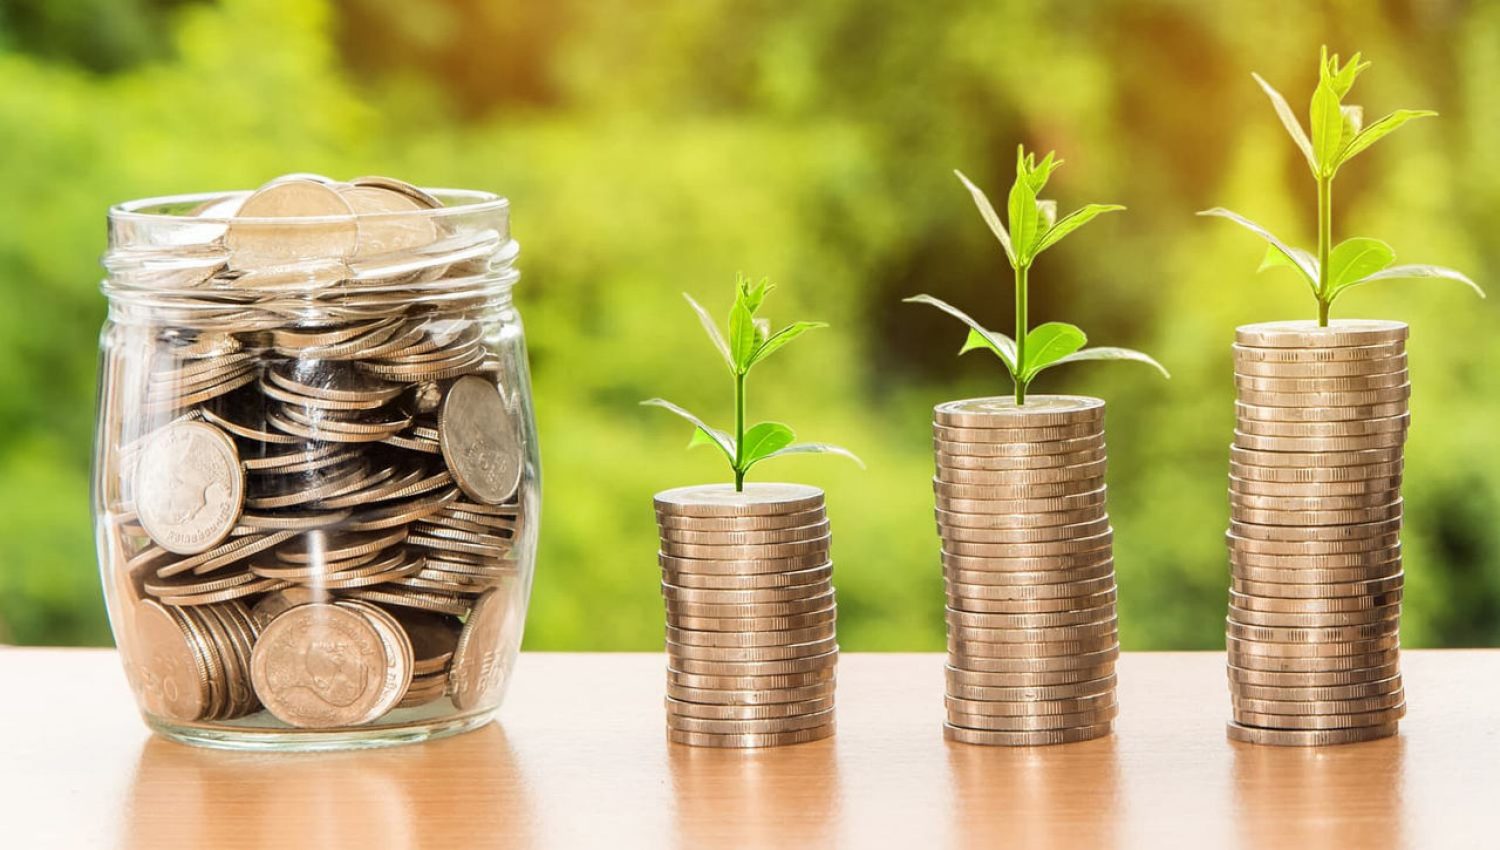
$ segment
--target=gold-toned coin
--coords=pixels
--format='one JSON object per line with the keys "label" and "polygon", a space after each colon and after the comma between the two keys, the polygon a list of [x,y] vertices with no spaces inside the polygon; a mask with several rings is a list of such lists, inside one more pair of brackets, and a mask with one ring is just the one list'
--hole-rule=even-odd
{"label": "gold-toned coin", "polygon": [[669,639],[665,642],[668,657],[679,661],[696,661],[719,663],[759,663],[819,657],[838,650],[836,636],[830,633],[823,637],[809,642],[780,645],[739,647],[729,646],[706,646],[682,644]]}
{"label": "gold-toned coin", "polygon": [[829,522],[825,519],[815,524],[798,527],[757,531],[700,531],[669,528],[661,528],[661,539],[672,543],[723,546],[743,546],[807,542],[827,538],[830,530]]}
{"label": "gold-toned coin", "polygon": [[[1232,509],[1310,512],[1340,511],[1367,508],[1380,508],[1389,506],[1393,501],[1390,495],[1384,492],[1345,494],[1339,495],[1291,497],[1241,493],[1231,489],[1229,501]],[[1246,517],[1240,516],[1242,520],[1249,521]]]}
{"label": "gold-toned coin", "polygon": [[508,603],[508,598],[501,590],[490,590],[480,596],[474,604],[455,646],[449,679],[451,694],[455,707],[465,710],[491,705],[508,675],[504,660],[510,644],[519,644],[521,618]]}
{"label": "gold-toned coin", "polygon": [[698,646],[727,647],[761,647],[808,643],[827,639],[835,634],[834,620],[830,617],[813,625],[780,630],[736,628],[729,630],[704,630],[668,623],[665,636],[670,643]]}
{"label": "gold-toned coin", "polygon": [[1234,696],[1234,705],[1239,711],[1278,716],[1307,716],[1360,714],[1391,709],[1405,702],[1404,689],[1392,693],[1368,697],[1333,700],[1281,700],[1252,698],[1238,694]]}
{"label": "gold-toned coin", "polygon": [[1106,637],[1115,640],[1118,635],[1118,621],[1113,615],[1105,619],[1076,625],[1036,628],[988,628],[949,624],[948,633],[950,640],[969,642],[994,643],[1025,643],[1030,644],[1072,640],[1087,640],[1099,637]]}
{"label": "gold-toned coin", "polygon": [[1017,405],[1013,397],[1006,396],[969,399],[942,403],[934,407],[934,421],[938,424],[953,427],[996,428],[1035,428],[1101,421],[1106,407],[1101,399],[1082,396],[1047,395],[1030,397],[1023,405]]}
{"label": "gold-toned coin", "polygon": [[379,635],[387,656],[392,659],[386,670],[386,675],[382,683],[382,694],[377,706],[361,721],[360,725],[374,721],[400,704],[409,689],[413,675],[414,654],[408,638],[396,620],[383,609],[365,602],[356,600],[340,600],[334,605],[363,614]]}
{"label": "gold-toned coin", "polygon": [[707,517],[685,516],[656,511],[656,519],[659,529],[677,529],[702,533],[723,531],[732,532],[751,532],[814,526],[827,520],[826,512],[821,506],[807,510],[783,514],[736,517]]}
{"label": "gold-toned coin", "polygon": [[829,556],[826,548],[787,557],[775,558],[752,558],[744,559],[675,557],[667,554],[658,554],[658,561],[669,583],[686,585],[686,575],[725,576],[745,576],[801,572],[829,565]]}
{"label": "gold-toned coin", "polygon": [[[1309,541],[1320,542],[1376,539],[1399,533],[1401,526],[1401,517],[1398,511],[1396,516],[1364,522],[1333,525],[1305,526],[1272,525],[1241,521],[1233,514],[1230,523],[1230,532],[1237,540],[1250,539],[1261,541]],[[1250,512],[1236,510],[1235,514]]]}
{"label": "gold-toned coin", "polygon": [[495,384],[483,378],[467,376],[459,379],[450,386],[439,413],[439,439],[444,459],[458,486],[473,500],[487,504],[499,504],[509,498],[516,490],[520,480],[523,461],[523,447],[518,427]]}
{"label": "gold-toned coin", "polygon": [[1382,418],[1360,418],[1332,421],[1292,421],[1237,418],[1236,433],[1264,437],[1315,438],[1350,438],[1371,437],[1386,441],[1392,438],[1388,435],[1407,433],[1410,425],[1410,412],[1404,412]]}
{"label": "gold-toned coin", "polygon": [[1399,660],[1393,660],[1387,664],[1347,670],[1323,670],[1311,672],[1249,670],[1230,665],[1227,670],[1232,687],[1242,687],[1246,685],[1273,687],[1312,687],[1349,686],[1400,677]]}
{"label": "gold-toned coin", "polygon": [[1117,635],[1108,634],[1082,639],[1063,640],[1029,643],[996,643],[962,639],[950,635],[947,643],[948,651],[956,657],[967,659],[1018,659],[1051,658],[1104,651],[1119,644]]}
{"label": "gold-toned coin", "polygon": [[717,606],[735,606],[777,604],[802,601],[827,596],[831,599],[833,587],[830,581],[825,579],[809,585],[799,585],[743,590],[731,590],[687,588],[663,582],[662,589],[664,599],[669,603],[676,603]]}
{"label": "gold-toned coin", "polygon": [[181,624],[178,616],[152,600],[143,600],[132,607],[134,629],[121,640],[122,656],[128,679],[144,710],[150,714],[173,720],[191,722],[202,718],[210,709],[209,676],[205,661]]}
{"label": "gold-toned coin", "polygon": [[935,514],[940,529],[964,528],[969,529],[994,529],[998,530],[1052,528],[1088,523],[1107,518],[1107,511],[1104,502],[1098,504],[1071,510],[1014,514],[952,511],[937,507]]}
{"label": "gold-toned coin", "polygon": [[990,746],[1039,746],[1080,742],[1106,736],[1113,732],[1112,721],[1094,725],[1043,731],[1004,731],[971,729],[944,723],[943,731],[945,740],[964,744]]}
{"label": "gold-toned coin", "polygon": [[1228,660],[1231,665],[1242,669],[1281,672],[1318,672],[1362,669],[1372,667],[1382,667],[1399,661],[1399,649],[1383,652],[1366,654],[1316,657],[1287,657],[1243,654],[1235,652],[1229,653]]}
{"label": "gold-toned coin", "polygon": [[1326,376],[1308,377],[1235,375],[1234,382],[1236,387],[1263,393],[1291,394],[1336,392],[1345,393],[1389,388],[1408,383],[1409,376],[1404,370],[1351,376]]}
{"label": "gold-toned coin", "polygon": [[821,726],[793,731],[761,734],[708,734],[675,729],[668,729],[668,739],[673,743],[702,747],[729,748],[759,748],[792,745],[817,741],[832,737],[835,732],[835,723],[830,721]]}
{"label": "gold-toned coin", "polygon": [[1332,570],[1359,569],[1377,570],[1401,559],[1401,548],[1399,542],[1390,548],[1331,555],[1272,555],[1242,551],[1231,547],[1229,554],[1231,565],[1271,570]]}
{"label": "gold-toned coin", "polygon": [[1232,579],[1231,586],[1235,591],[1252,595],[1281,598],[1330,598],[1384,594],[1401,589],[1404,583],[1404,571],[1392,576],[1345,583],[1309,583],[1295,584],[1252,581],[1236,577]]}
{"label": "gold-toned coin", "polygon": [[1030,731],[1051,730],[1093,726],[1114,720],[1118,715],[1118,705],[1111,703],[1097,708],[1064,714],[1008,715],[964,713],[949,708],[946,713],[947,723],[965,728],[1001,731]]}
{"label": "gold-toned coin", "polygon": [[1404,445],[1406,438],[1405,431],[1394,431],[1360,436],[1338,437],[1309,437],[1263,436],[1249,433],[1236,429],[1234,436],[1235,444],[1249,449],[1261,451],[1302,452],[1345,452],[1398,447]]}
{"label": "gold-toned coin", "polygon": [[1103,486],[1105,482],[1102,475],[1093,478],[1062,482],[1006,485],[972,484],[960,484],[933,479],[934,491],[938,496],[957,499],[998,500],[1030,499],[1064,497],[1078,493],[1090,492]]}
{"label": "gold-toned coin", "polygon": [[1307,467],[1326,467],[1367,466],[1402,462],[1403,454],[1401,448],[1392,448],[1342,452],[1262,452],[1231,445],[1230,460],[1243,466],[1300,468]]}
{"label": "gold-toned coin", "polygon": [[1408,365],[1406,354],[1400,353],[1387,357],[1363,360],[1323,361],[1309,362],[1262,360],[1243,358],[1236,351],[1234,368],[1236,376],[1291,378],[1335,378],[1404,372]]}
{"label": "gold-toned coin", "polygon": [[834,709],[830,708],[816,713],[783,717],[740,720],[705,719],[667,712],[667,725],[670,730],[682,732],[719,735],[780,734],[807,729],[824,727],[834,721]]}
{"label": "gold-toned coin", "polygon": [[939,523],[939,534],[944,541],[998,544],[1018,544],[1052,542],[1065,540],[1092,538],[1107,532],[1110,528],[1108,516],[1101,516],[1096,519],[1071,525],[1015,529],[1004,529],[974,528],[963,526],[950,526]]}
{"label": "gold-toned coin", "polygon": [[1387,501],[1395,500],[1402,483],[1402,476],[1341,482],[1301,482],[1295,483],[1248,480],[1230,477],[1230,494],[1257,496],[1295,498],[1315,498],[1337,496],[1348,496],[1380,493],[1387,494]]}
{"label": "gold-toned coin", "polygon": [[949,666],[974,673],[993,674],[1023,674],[1030,675],[1085,671],[1093,671],[1106,664],[1113,664],[1119,657],[1119,649],[1117,645],[1103,650],[1048,657],[995,658],[976,656],[967,656],[950,652]]}
{"label": "gold-toned coin", "polygon": [[1116,591],[1113,586],[1104,591],[1082,596],[1064,596],[1042,599],[981,599],[949,591],[944,594],[949,608],[971,613],[1030,614],[1081,610],[1115,603]]}
{"label": "gold-toned coin", "polygon": [[1396,649],[1399,645],[1399,635],[1391,634],[1357,641],[1276,643],[1265,641],[1243,640],[1230,636],[1226,637],[1226,646],[1229,654],[1236,657],[1261,656],[1281,659],[1296,658],[1300,659],[1323,658],[1357,655],[1368,655]]}
{"label": "gold-toned coin", "polygon": [[[1247,404],[1237,401],[1235,408],[1237,422],[1306,423],[1345,423],[1357,420],[1381,420],[1408,414],[1409,406],[1406,401],[1360,406],[1326,407],[1273,407]],[[1264,433],[1251,428],[1246,428],[1247,433]],[[1369,433],[1364,430],[1356,433]]]}
{"label": "gold-toned coin", "polygon": [[1240,725],[1266,728],[1338,730],[1372,726],[1386,726],[1400,720],[1406,714],[1406,706],[1403,702],[1393,707],[1360,713],[1291,715],[1261,713],[1235,708],[1232,713],[1234,721]]}
{"label": "gold-toned coin", "polygon": [[1316,568],[1261,568],[1238,565],[1231,557],[1231,572],[1232,578],[1246,581],[1296,585],[1350,584],[1388,578],[1401,574],[1402,566],[1399,560],[1388,561],[1376,567],[1363,567],[1333,570]]}
{"label": "gold-toned coin", "polygon": [[1282,701],[1331,702],[1365,699],[1403,693],[1402,680],[1398,674],[1387,678],[1347,685],[1316,687],[1289,687],[1243,684],[1231,680],[1232,693],[1236,699]]}
{"label": "gold-toned coin", "polygon": [[1349,626],[1398,619],[1400,615],[1400,603],[1393,603],[1365,610],[1333,612],[1282,611],[1278,612],[1252,610],[1231,605],[1228,616],[1236,622],[1257,626],[1300,628],[1328,628]]}
{"label": "gold-toned coin", "polygon": [[1405,323],[1379,320],[1350,319],[1333,321],[1324,327],[1315,322],[1300,320],[1266,322],[1236,327],[1235,345],[1279,349],[1319,349],[1373,346],[1400,342],[1407,339],[1410,330]]}
{"label": "gold-toned coin", "polygon": [[[1326,540],[1286,540],[1265,538],[1267,526],[1251,526],[1247,528],[1235,528],[1232,523],[1232,530],[1225,535],[1232,550],[1274,555],[1329,555],[1384,550],[1399,544],[1399,533],[1395,532],[1373,536]],[[1242,532],[1248,530],[1261,536],[1247,538]]]}
{"label": "gold-toned coin", "polygon": [[678,685],[669,681],[666,686],[667,697],[675,700],[712,705],[758,705],[803,702],[834,697],[835,682],[830,680],[803,687],[780,689],[759,688],[742,690],[693,688]]}
{"label": "gold-toned coin", "polygon": [[1053,484],[1102,479],[1107,470],[1107,459],[1102,458],[1076,465],[1017,470],[1007,470],[947,468],[941,465],[937,467],[936,480],[945,484],[1012,487],[1036,484]]}
{"label": "gold-toned coin", "polygon": [[787,542],[737,545],[733,544],[705,544],[683,543],[665,539],[660,540],[660,550],[662,555],[678,559],[733,560],[778,560],[826,553],[831,543],[831,535],[825,534],[819,537]]}
{"label": "gold-toned coin", "polygon": [[1076,454],[1082,452],[1102,452],[1105,445],[1104,436],[1101,432],[1095,435],[1050,441],[988,442],[951,441],[934,437],[934,452],[940,460],[950,456],[981,458],[1009,458],[1043,456],[1059,456]]}
{"label": "gold-toned coin", "polygon": [[719,590],[742,591],[783,588],[802,587],[831,580],[833,564],[826,562],[809,568],[743,575],[734,573],[720,574],[684,572],[663,567],[663,583],[689,590]]}
{"label": "gold-toned coin", "polygon": [[801,485],[761,483],[747,483],[743,492],[736,492],[731,485],[712,485],[678,488],[658,493],[654,499],[658,514],[717,518],[774,515],[781,515],[823,508],[823,492],[817,488]]}
{"label": "gold-toned coin", "polygon": [[1098,578],[1074,582],[1044,585],[984,585],[966,584],[945,580],[945,586],[950,594],[961,598],[1006,601],[1020,601],[1043,600],[1062,598],[1079,599],[1114,589],[1115,577],[1111,574]]}
{"label": "gold-toned coin", "polygon": [[837,616],[836,606],[831,603],[825,607],[811,612],[781,616],[747,617],[734,618],[722,617],[702,617],[673,614],[669,615],[669,623],[676,628],[698,632],[727,633],[785,632],[806,629],[825,625],[831,628]]}
{"label": "gold-toned coin", "polygon": [[[955,679],[955,673],[961,671],[951,671],[947,678],[947,695],[955,700],[1001,702],[1040,703],[1089,699],[1097,699],[1107,695],[1112,701],[1117,682],[1116,676],[1112,673],[1095,679],[1054,685],[1033,685],[1001,687],[974,685]],[[1076,708],[1063,710],[1077,710],[1085,707],[1080,705]],[[964,674],[969,676],[994,674]]]}
{"label": "gold-toned coin", "polygon": [[972,570],[944,569],[944,577],[953,583],[983,585],[1030,585],[1071,583],[1103,578],[1114,575],[1114,564],[1112,558],[1101,558],[1097,564],[1065,569],[1044,571]]}
{"label": "gold-toned coin", "polygon": [[[977,543],[960,540],[944,539],[942,552],[946,556],[950,555],[970,559],[997,559],[1013,561],[1019,559],[1045,558],[1108,550],[1113,544],[1113,529],[1106,528],[1103,532],[1087,537],[1059,540],[1022,543]],[[970,568],[983,568],[976,565]]]}
{"label": "gold-toned coin", "polygon": [[1398,733],[1398,724],[1394,722],[1382,725],[1340,729],[1306,730],[1272,729],[1258,728],[1231,722],[1226,726],[1229,740],[1259,745],[1308,747],[1338,745],[1370,741],[1392,736]]}
{"label": "gold-toned coin", "polygon": [[956,470],[1002,472],[1016,472],[1079,466],[1106,459],[1107,453],[1102,441],[1090,447],[1065,453],[1020,454],[989,456],[978,456],[948,453],[940,450],[935,452],[935,461],[939,470]]}
{"label": "gold-toned coin", "polygon": [[945,620],[948,625],[986,629],[1045,629],[1086,624],[1110,619],[1115,616],[1115,607],[1111,604],[1094,608],[1062,612],[1027,614],[1009,614],[975,613],[945,608]]}
{"label": "gold-toned coin", "polygon": [[387,710],[399,701],[400,693],[391,699],[387,682],[391,667],[399,667],[399,660],[390,656],[385,639],[372,620],[362,613],[326,603],[312,603],[289,609],[267,625],[255,647],[251,668],[255,691],[263,705],[282,722],[301,728],[331,728],[361,724],[383,713],[382,706]]}
{"label": "gold-toned coin", "polygon": [[293,264],[316,258],[343,258],[353,254],[359,235],[359,226],[350,206],[335,190],[324,184],[309,180],[287,180],[268,184],[247,197],[231,220],[225,238],[231,266],[236,269],[249,270]]}
{"label": "gold-toned coin", "polygon": [[1103,421],[1095,421],[1053,426],[1035,427],[976,428],[952,427],[934,423],[933,432],[935,440],[953,444],[976,444],[983,445],[999,443],[1034,442],[1055,442],[1094,437],[1103,439]]}
{"label": "gold-toned coin", "polygon": [[836,668],[829,666],[818,669],[790,674],[753,675],[735,676],[687,673],[668,668],[667,679],[670,684],[695,689],[738,690],[794,689],[834,681]]}
{"label": "gold-toned coin", "polygon": [[682,701],[667,697],[665,702],[669,715],[688,718],[698,718],[708,720],[751,720],[780,718],[809,715],[830,710],[834,705],[833,696],[799,702],[752,705],[711,705]]}
{"label": "gold-toned coin", "polygon": [[1276,526],[1307,526],[1312,527],[1362,525],[1398,519],[1403,515],[1402,503],[1399,499],[1388,504],[1372,507],[1337,510],[1269,510],[1255,509],[1239,505],[1233,505],[1233,514],[1237,522]]}
{"label": "gold-toned coin", "polygon": [[1010,690],[1020,691],[1065,686],[1077,686],[1109,679],[1112,687],[1115,665],[1113,661],[1108,661],[1089,667],[1041,672],[980,672],[961,668],[951,664],[944,669],[948,691],[959,695],[960,690],[979,692]]}
{"label": "gold-toned coin", "polygon": [[941,494],[936,495],[935,501],[938,508],[947,511],[1007,514],[1018,513],[1045,513],[1067,511],[1106,504],[1107,485],[1091,491],[1050,498],[995,500],[982,500],[948,497]]}
{"label": "gold-toned coin", "polygon": [[825,610],[834,604],[836,594],[830,586],[826,591],[791,600],[775,602],[721,603],[704,603],[665,599],[664,603],[668,618],[676,621],[681,617],[712,619],[754,618],[759,619],[793,617]]}
{"label": "gold-toned coin", "polygon": [[1379,593],[1374,593],[1361,596],[1308,599],[1288,599],[1249,595],[1233,590],[1229,591],[1231,602],[1235,607],[1247,610],[1278,613],[1335,613],[1374,609],[1400,602],[1404,592],[1398,587]]}
{"label": "gold-toned coin", "polygon": [[1043,717],[1063,715],[1077,715],[1107,708],[1117,702],[1113,688],[1104,692],[1085,696],[1045,699],[1001,700],[971,699],[948,694],[944,698],[945,707],[951,716],[977,716],[1002,718],[1013,717]]}
{"label": "gold-toned coin", "polygon": [[797,675],[832,669],[836,665],[838,654],[836,649],[819,655],[779,660],[761,661],[708,661],[676,657],[669,646],[668,655],[669,669],[687,674],[722,677],[749,677]]}

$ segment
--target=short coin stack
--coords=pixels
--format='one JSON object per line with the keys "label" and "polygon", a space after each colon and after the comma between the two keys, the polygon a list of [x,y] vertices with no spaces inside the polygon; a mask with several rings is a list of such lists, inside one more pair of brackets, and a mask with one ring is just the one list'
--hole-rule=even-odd
{"label": "short coin stack", "polygon": [[1399,621],[1403,582],[1400,541],[1403,449],[1409,421],[1409,383],[1404,348],[1408,326],[1396,322],[1344,321],[1322,328],[1310,322],[1277,322],[1240,327],[1234,347],[1237,423],[1230,465],[1231,524],[1227,537],[1232,572],[1226,644],[1233,715],[1227,733],[1234,740],[1275,745],[1324,745],[1370,740],[1394,734],[1406,708],[1399,666]]}
{"label": "short coin stack", "polygon": [[1105,481],[1104,402],[1086,397],[1042,395],[1017,406],[1010,398],[973,399],[942,404],[935,409],[936,504],[947,598],[948,651],[945,737],[962,743],[1025,746],[1082,741],[1111,733],[1117,710],[1114,667],[1118,654],[1115,579]]}
{"label": "short coin stack", "polygon": [[835,671],[838,652],[829,527],[821,489],[787,484],[746,484],[742,493],[727,485],[678,488],[657,494],[655,501],[667,622],[668,676],[666,706],[669,739],[682,744],[718,747],[765,747],[814,741],[833,735]]}

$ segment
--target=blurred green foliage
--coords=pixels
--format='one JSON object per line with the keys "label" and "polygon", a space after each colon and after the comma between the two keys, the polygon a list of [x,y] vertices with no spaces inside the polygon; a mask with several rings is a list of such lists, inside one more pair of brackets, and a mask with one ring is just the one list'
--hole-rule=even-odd
{"label": "blurred green foliage", "polygon": [[[1174,372],[1172,382],[1125,364],[1054,370],[1034,390],[1092,393],[1107,398],[1123,638],[1130,649],[1222,646],[1226,456],[1233,415],[1228,342],[1237,323],[1310,315],[1307,296],[1290,276],[1255,276],[1261,246],[1192,212],[1223,203],[1305,243],[1315,227],[1311,180],[1249,72],[1256,69],[1300,106],[1312,92],[1319,43],[1375,60],[1360,91],[1368,115],[1413,105],[1442,112],[1365,154],[1340,180],[1340,230],[1389,239],[1402,261],[1454,265],[1500,295],[1500,6],[1456,0],[1221,3],[1161,0],[1091,2],[704,2],[700,0],[441,0],[225,0],[214,2],[0,0],[0,402],[0,638],[26,643],[107,643],[86,504],[105,209],[111,202],[148,195],[254,186],[279,172],[386,173],[424,184],[495,189],[513,198],[544,457],[546,504],[527,646],[540,649],[642,649],[660,646],[661,621],[650,494],[723,476],[717,456],[681,451],[689,432],[636,402],[659,394],[699,408],[726,405],[730,386],[679,293],[689,289],[718,314],[737,270],[780,283],[774,318],[813,317],[833,324],[770,365],[751,414],[772,419],[794,410],[805,431],[852,447],[870,467],[789,458],[773,475],[826,487],[834,526],[843,644],[848,649],[940,649],[944,623],[930,492],[929,406],[945,400],[1008,390],[993,360],[953,357],[964,336],[951,319],[899,298],[925,290],[1007,330],[1010,292],[1006,261],[950,170],[958,166],[993,194],[1008,184],[1018,141],[1068,159],[1049,189],[1066,209],[1100,196],[1129,206],[1039,261],[1032,278],[1032,317],[1076,319],[1095,343],[1149,349]],[[1492,644],[1500,640],[1500,344],[1495,306],[1452,284],[1409,283],[1365,288],[1340,302],[1341,314],[1410,320],[1415,422],[1407,457],[1407,644]]]}

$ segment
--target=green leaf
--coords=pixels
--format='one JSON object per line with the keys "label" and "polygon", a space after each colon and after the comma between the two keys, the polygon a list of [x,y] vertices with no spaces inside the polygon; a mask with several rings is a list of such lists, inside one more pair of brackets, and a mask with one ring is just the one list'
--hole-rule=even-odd
{"label": "green leaf", "polygon": [[1076,352],[1086,344],[1087,338],[1081,329],[1073,325],[1060,322],[1046,322],[1032,329],[1026,336],[1026,346],[1025,361],[1022,365],[1022,382],[1028,382],[1039,372],[1063,358]]}
{"label": "green leaf", "polygon": [[754,321],[755,335],[756,342],[758,347],[766,341],[770,335],[770,320],[763,318],[756,318]]}
{"label": "green leaf", "polygon": [[795,439],[794,433],[789,426],[778,422],[762,422],[751,427],[745,434],[741,461],[747,469],[760,460],[792,444]]}
{"label": "green leaf", "polygon": [[[1284,267],[1297,271],[1316,298],[1317,286],[1316,281],[1306,278],[1300,265],[1280,249],[1273,245],[1267,245],[1267,250],[1256,272],[1264,271],[1271,268]],[[1317,260],[1309,252],[1293,248],[1303,257],[1304,261],[1317,269]]]}
{"label": "green leaf", "polygon": [[970,193],[976,206],[979,210],[983,219],[1002,246],[1012,265],[1016,264],[1016,255],[1013,249],[1009,234],[986,195],[963,174],[955,169],[954,173]]}
{"label": "green leaf", "polygon": [[1320,82],[1312,97],[1310,109],[1310,121],[1313,149],[1316,157],[1318,174],[1328,177],[1337,165],[1337,158],[1342,146],[1343,118],[1338,95],[1328,83]]}
{"label": "green leaf", "polygon": [[[971,336],[976,333],[984,340],[986,345],[999,356],[1013,377],[1019,374],[1016,361],[1016,347],[1014,341],[1002,333],[988,330],[966,314],[945,302],[925,294],[902,299],[906,303],[919,303],[934,306],[965,323],[970,329]],[[966,341],[965,347],[961,349],[960,354],[972,349]]]}
{"label": "green leaf", "polygon": [[1382,280],[1411,279],[1444,279],[1462,283],[1470,287],[1482,298],[1486,297],[1485,293],[1477,283],[1459,271],[1444,267],[1429,265],[1410,264],[1389,267],[1354,281],[1344,286],[1344,289],[1357,285],[1361,285]]}
{"label": "green leaf", "polygon": [[757,345],[753,314],[746,305],[744,298],[738,300],[731,309],[729,319],[729,346],[735,371],[742,374],[749,368],[750,360]]}
{"label": "green leaf", "polygon": [[767,278],[763,278],[758,281],[753,281],[741,274],[737,279],[737,302],[743,303],[752,316],[758,311],[769,291],[774,288]]}
{"label": "green leaf", "polygon": [[684,297],[698,316],[703,327],[716,349],[720,352],[732,372],[735,368],[735,363],[729,347],[708,311],[687,293],[683,293]]}
{"label": "green leaf", "polygon": [[1225,218],[1234,222],[1256,234],[1266,241],[1284,256],[1288,262],[1301,273],[1308,282],[1315,287],[1318,277],[1317,261],[1307,252],[1290,246],[1283,242],[1268,230],[1248,219],[1224,208],[1214,208],[1197,213],[1201,216],[1211,216]]}
{"label": "green leaf", "polygon": [[1335,292],[1385,268],[1394,262],[1395,256],[1393,249],[1381,240],[1363,237],[1355,237],[1345,240],[1332,248],[1329,258],[1328,278],[1329,292]]}
{"label": "green leaf", "polygon": [[1306,159],[1311,171],[1317,173],[1317,163],[1311,143],[1290,106],[1282,95],[1257,74],[1252,73],[1252,76],[1268,96],[1282,124]]}
{"label": "green leaf", "polygon": [[1028,267],[1034,254],[1033,249],[1040,235],[1040,214],[1038,209],[1036,191],[1031,187],[1028,175],[1023,164],[1018,166],[1018,176],[1010,192],[1008,202],[1008,218],[1010,235],[1015,247],[1017,266]]}
{"label": "green leaf", "polygon": [[807,442],[803,443],[795,443],[766,455],[762,460],[796,454],[833,454],[845,457],[853,461],[861,467],[865,468],[863,461],[851,451],[840,446],[824,443]]}
{"label": "green leaf", "polygon": [[1170,374],[1158,361],[1146,354],[1135,350],[1118,347],[1095,347],[1083,349],[1058,360],[1051,365],[1055,366],[1067,363],[1083,361],[1116,360],[1136,361],[1147,364],[1157,369],[1165,378],[1170,378]]}
{"label": "green leaf", "polygon": [[1124,210],[1124,206],[1108,204],[1089,204],[1063,217],[1053,225],[1039,239],[1033,256],[1039,254],[1058,242],[1063,238],[1103,213]]}
{"label": "green leaf", "polygon": [[776,351],[809,330],[827,327],[826,323],[820,322],[800,321],[787,326],[764,340],[754,351],[750,357],[747,367],[757,364]]}
{"label": "green leaf", "polygon": [[[1056,200],[1038,199],[1037,204],[1040,221],[1040,231],[1044,234],[1056,224],[1058,207]],[[1042,249],[1038,248],[1037,253]]]}
{"label": "green leaf", "polygon": [[[653,398],[640,403],[644,406],[653,406],[665,409],[688,421],[709,438],[725,455],[732,465],[735,458],[735,447],[733,437],[726,432],[713,428],[690,412],[668,401],[658,398]],[[695,444],[690,440],[690,446]]]}
{"label": "green leaf", "polygon": [[958,352],[960,356],[970,351],[982,349],[990,351],[1000,358],[1010,371],[1014,374],[1013,366],[1016,354],[1014,342],[1006,335],[992,331],[981,332],[971,327],[963,347]]}
{"label": "green leaf", "polygon": [[1437,116],[1436,112],[1429,110],[1416,110],[1402,109],[1395,111],[1360,130],[1339,154],[1339,165],[1345,163],[1380,139],[1394,131],[1409,121],[1419,118]]}

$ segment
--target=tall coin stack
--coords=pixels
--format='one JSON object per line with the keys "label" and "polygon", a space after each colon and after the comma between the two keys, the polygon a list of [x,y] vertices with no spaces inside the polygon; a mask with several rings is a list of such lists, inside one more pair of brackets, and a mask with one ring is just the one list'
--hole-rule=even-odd
{"label": "tall coin stack", "polygon": [[1041,395],[1018,406],[1010,398],[984,398],[945,403],[935,408],[936,512],[947,596],[948,652],[945,738],[971,744],[1026,746],[1080,741],[1110,734],[1117,711],[1114,665],[1118,655],[1115,582],[1105,480],[1104,402],[1096,398]]}
{"label": "tall coin stack", "polygon": [[659,493],[654,501],[659,529],[668,665],[666,709],[669,739],[682,744],[716,747],[767,747],[818,740],[833,735],[835,670],[838,652],[829,527],[821,489],[787,484],[746,484],[742,493],[727,485],[678,488]]}
{"label": "tall coin stack", "polygon": [[1400,540],[1403,449],[1409,422],[1405,323],[1345,320],[1323,328],[1308,322],[1276,322],[1240,327],[1234,348],[1237,424],[1230,462],[1231,522],[1227,537],[1232,573],[1226,636],[1233,715],[1228,737],[1252,743],[1307,746],[1356,742],[1394,735],[1406,708],[1399,666],[1399,626],[1403,581]]}

